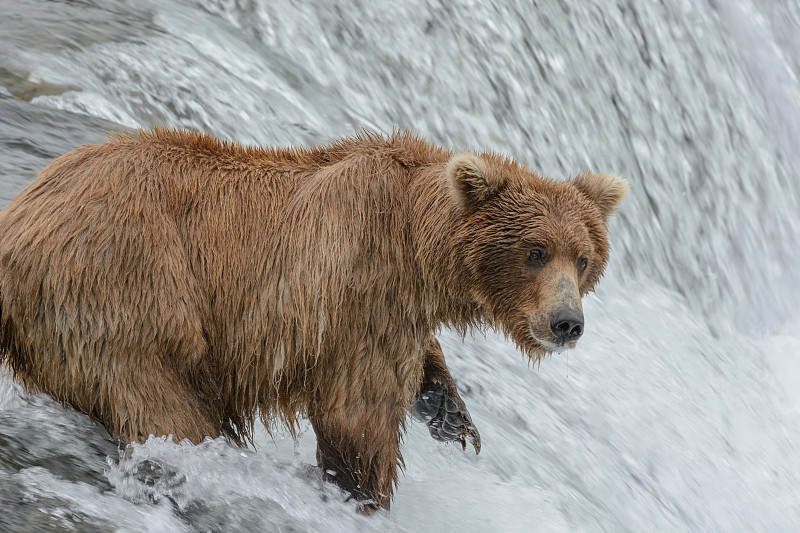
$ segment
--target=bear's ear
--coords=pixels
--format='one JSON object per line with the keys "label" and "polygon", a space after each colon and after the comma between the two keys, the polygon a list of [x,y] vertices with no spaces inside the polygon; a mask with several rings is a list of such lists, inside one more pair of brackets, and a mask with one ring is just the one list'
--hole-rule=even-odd
{"label": "bear's ear", "polygon": [[467,152],[462,152],[451,157],[446,166],[446,172],[456,199],[459,205],[463,208],[468,209],[476,207],[481,203],[495,196],[504,187],[505,181],[500,171],[484,158]]}
{"label": "bear's ear", "polygon": [[628,191],[628,183],[625,179],[609,174],[601,175],[588,172],[583,172],[573,179],[572,184],[588,198],[594,202],[604,217],[607,217],[615,211]]}

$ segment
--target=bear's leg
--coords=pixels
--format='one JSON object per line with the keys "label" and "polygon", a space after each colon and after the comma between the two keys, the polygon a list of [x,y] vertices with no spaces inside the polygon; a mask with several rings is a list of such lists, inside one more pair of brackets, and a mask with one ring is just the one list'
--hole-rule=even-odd
{"label": "bear's leg", "polygon": [[423,377],[413,408],[414,416],[427,423],[432,438],[445,442],[458,441],[465,450],[468,438],[476,452],[480,452],[481,445],[480,436],[448,370],[441,347],[435,337],[431,336],[426,343],[424,357]]}
{"label": "bear's leg", "polygon": [[369,513],[380,507],[388,510],[398,475],[398,467],[403,463],[399,448],[405,410],[385,409],[390,406],[386,403],[372,408],[345,408],[310,415],[310,419],[317,438],[317,460],[326,480],[333,482],[361,503],[360,512]]}
{"label": "bear's leg", "polygon": [[172,371],[163,368],[158,371],[140,372],[128,374],[125,379],[117,379],[115,383],[124,383],[110,399],[110,409],[103,413],[91,413],[101,420],[109,431],[116,434],[123,442],[144,441],[150,435],[160,436],[171,435],[177,441],[187,439],[196,444],[200,442],[207,436],[214,438],[220,435],[222,430],[220,418],[209,404],[198,397],[194,389]]}

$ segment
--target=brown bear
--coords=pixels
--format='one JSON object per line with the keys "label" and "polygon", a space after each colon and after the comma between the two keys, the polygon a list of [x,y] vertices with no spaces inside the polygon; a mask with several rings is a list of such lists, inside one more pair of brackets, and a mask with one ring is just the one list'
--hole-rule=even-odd
{"label": "brown bear", "polygon": [[614,176],[584,173],[569,181],[553,181],[514,161],[491,154],[453,153],[406,132],[385,137],[367,132],[309,149],[246,148],[198,133],[160,129],[114,136],[104,144],[82,147],[53,161],[33,183],[0,212],[0,357],[27,388],[41,391],[99,420],[124,443],[162,434],[196,442],[223,434],[241,446],[251,440],[256,412],[267,426],[278,421],[293,430],[300,416],[309,417],[318,441],[317,459],[324,475],[367,505],[388,508],[402,461],[399,445],[413,401],[438,439],[480,442],[452,381],[434,333],[444,325],[462,332],[473,326],[493,326],[507,333],[531,358],[574,345],[584,330],[580,297],[594,288],[610,253],[605,223],[626,192],[626,182]]}

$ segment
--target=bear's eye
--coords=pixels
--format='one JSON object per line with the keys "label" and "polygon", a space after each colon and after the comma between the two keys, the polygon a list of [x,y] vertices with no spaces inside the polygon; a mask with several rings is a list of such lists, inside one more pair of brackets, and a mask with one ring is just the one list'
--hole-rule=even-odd
{"label": "bear's eye", "polygon": [[531,265],[536,266],[544,266],[547,260],[547,253],[544,249],[538,248],[533,248],[528,254],[528,259]]}
{"label": "bear's eye", "polygon": [[582,272],[587,268],[588,264],[588,259],[584,257],[581,257],[578,261],[577,267],[578,267],[579,272]]}

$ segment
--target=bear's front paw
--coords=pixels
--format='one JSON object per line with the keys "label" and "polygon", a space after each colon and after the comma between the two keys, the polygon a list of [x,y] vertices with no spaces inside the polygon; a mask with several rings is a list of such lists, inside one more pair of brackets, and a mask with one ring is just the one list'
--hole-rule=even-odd
{"label": "bear's front paw", "polygon": [[480,436],[463,401],[458,394],[449,392],[444,385],[438,382],[428,382],[423,384],[413,406],[413,412],[416,417],[427,424],[431,435],[434,439],[444,442],[460,442],[465,451],[468,438],[478,455],[481,445]]}

